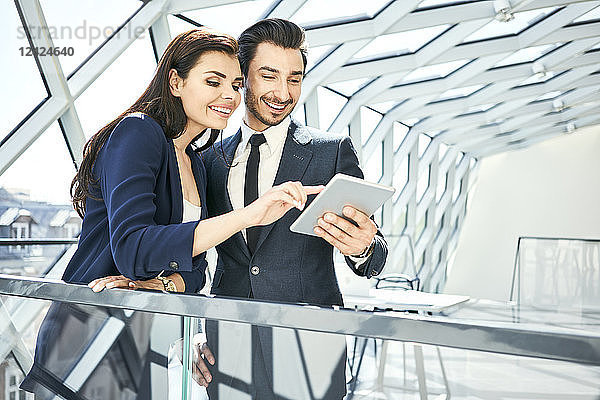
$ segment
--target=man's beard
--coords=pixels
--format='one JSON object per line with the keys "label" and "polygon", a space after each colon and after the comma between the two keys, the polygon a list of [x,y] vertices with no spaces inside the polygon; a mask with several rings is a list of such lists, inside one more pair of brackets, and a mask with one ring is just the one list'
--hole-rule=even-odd
{"label": "man's beard", "polygon": [[256,97],[250,90],[246,89],[244,96],[245,106],[248,111],[259,121],[263,124],[269,126],[273,126],[277,125],[289,115],[293,111],[293,107],[286,113],[282,114],[278,117],[265,116],[260,113],[258,109],[259,104],[262,100]]}

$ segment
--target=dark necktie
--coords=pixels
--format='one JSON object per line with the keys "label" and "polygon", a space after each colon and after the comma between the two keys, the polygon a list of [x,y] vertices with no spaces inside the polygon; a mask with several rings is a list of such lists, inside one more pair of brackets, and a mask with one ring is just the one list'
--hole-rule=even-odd
{"label": "dark necktie", "polygon": [[[250,137],[251,151],[247,162],[244,189],[244,206],[247,206],[258,198],[258,177],[260,157],[259,146],[266,142],[266,140],[263,134],[259,133],[260,134],[254,134]],[[251,253],[253,254],[257,244],[259,232],[259,227],[249,227],[246,231],[247,243]]]}

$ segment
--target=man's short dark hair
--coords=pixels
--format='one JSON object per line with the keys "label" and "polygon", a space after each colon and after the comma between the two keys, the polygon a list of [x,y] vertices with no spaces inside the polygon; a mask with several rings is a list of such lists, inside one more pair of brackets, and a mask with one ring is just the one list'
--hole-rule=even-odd
{"label": "man's short dark hair", "polygon": [[286,49],[300,50],[303,62],[304,72],[306,72],[307,56],[307,47],[305,41],[305,34],[304,29],[292,22],[287,20],[275,18],[260,20],[242,32],[238,40],[239,44],[239,51],[238,56],[242,72],[245,78],[248,76],[249,64],[256,54],[256,49],[260,43],[268,42]]}

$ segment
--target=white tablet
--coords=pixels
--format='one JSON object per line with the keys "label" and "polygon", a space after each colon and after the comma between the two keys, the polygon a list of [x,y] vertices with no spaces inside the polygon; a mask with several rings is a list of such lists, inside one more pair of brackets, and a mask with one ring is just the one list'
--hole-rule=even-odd
{"label": "white tablet", "polygon": [[332,212],[338,215],[342,216],[343,207],[347,205],[352,206],[370,217],[392,196],[395,191],[393,187],[386,186],[365,181],[365,180],[339,173],[334,176],[326,186],[307,207],[290,227],[291,232],[301,233],[314,236],[318,236],[313,232],[313,228],[317,225],[318,218],[323,216],[327,212]]}

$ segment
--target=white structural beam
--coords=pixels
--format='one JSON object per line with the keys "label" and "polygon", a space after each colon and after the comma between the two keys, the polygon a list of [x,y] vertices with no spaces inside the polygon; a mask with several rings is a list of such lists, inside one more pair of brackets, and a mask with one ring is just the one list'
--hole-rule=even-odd
{"label": "white structural beam", "polygon": [[[568,132],[565,126],[561,126],[546,130],[545,130],[537,135],[525,138],[517,143],[499,143],[492,144],[480,150],[474,154],[480,157],[486,157],[507,151],[521,149],[549,139],[555,137],[563,135]],[[600,115],[596,114],[597,115],[589,116],[574,121],[575,129],[584,128],[584,127],[596,125],[600,123]],[[576,133],[578,131],[574,131],[572,134]]]}
{"label": "white structural beam", "polygon": [[[415,10],[391,26],[386,32],[387,34],[404,32],[429,27],[448,24],[452,25],[466,21],[483,19],[492,20],[496,14],[492,0],[468,3],[452,4],[443,7]],[[340,36],[347,40],[359,40],[369,37],[369,27],[374,19],[367,19],[340,24],[336,21],[329,24],[320,24],[314,27],[307,26],[307,36],[312,46],[333,45],[339,43]],[[533,1],[527,0],[518,2],[512,1],[514,8],[521,12],[548,7],[557,7],[582,2],[582,0],[539,0]]]}
{"label": "white structural beam", "polygon": [[498,123],[491,124],[485,127],[469,125],[448,130],[440,134],[441,138],[450,143],[460,143],[460,147],[468,147],[496,136],[502,136],[515,133],[532,125],[535,126],[537,118],[553,113],[557,115],[566,115],[556,111],[563,110],[576,110],[586,106],[585,101],[600,97],[599,85],[591,87],[585,87],[569,91],[566,95],[559,98],[564,106],[557,110],[554,106],[552,101],[530,103],[523,106],[511,114],[511,118]]}
{"label": "white structural beam", "polygon": [[[440,63],[444,63],[471,59],[494,54],[515,52],[524,47],[532,46],[553,45],[567,41],[590,38],[597,38],[600,27],[600,22],[592,22],[582,25],[563,27],[552,33],[542,36],[537,42],[526,45],[521,44],[516,36],[504,37],[460,45],[447,52],[436,60]],[[323,83],[327,84],[337,82],[372,77],[374,73],[380,75],[402,71],[413,70],[417,64],[416,54],[402,55],[358,63],[344,65],[333,75],[328,76]],[[383,96],[377,101],[387,101],[389,96]]]}
{"label": "white structural beam", "polygon": [[[361,106],[367,103],[381,92],[387,89],[405,76],[409,71],[401,73],[394,73],[381,76],[354,95],[350,99],[345,105],[334,121],[330,129],[333,131],[338,131],[348,124],[353,115],[358,112]],[[442,36],[419,51],[419,61],[418,67],[431,63],[434,60],[441,54],[461,42],[464,38],[483,27],[488,22],[480,20],[478,21],[470,21],[456,26],[445,32]],[[486,64],[486,69],[492,65]]]}
{"label": "white structural beam", "polygon": [[150,27],[152,35],[152,39],[156,55],[157,61],[161,58],[168,45],[172,39],[168,22],[166,14],[161,14],[156,20]]}
{"label": "white structural beam", "polygon": [[[68,106],[60,120],[62,126],[69,151],[78,166],[82,157],[81,156],[86,139],[73,105],[73,99],[69,90],[58,56],[49,53],[48,55],[36,57],[44,80],[50,92],[50,97],[55,97],[67,102]],[[39,0],[18,0],[16,5],[20,8],[26,26],[41,27],[46,27],[47,25]],[[51,36],[49,30],[40,29],[38,34],[30,36],[32,48],[54,48],[54,44]],[[20,155],[25,149],[20,147],[15,155]],[[4,170],[11,164],[5,164],[0,170]],[[12,160],[17,159],[13,155]],[[39,135],[44,131],[39,131]]]}
{"label": "white structural beam", "polygon": [[[600,101],[594,104],[564,113],[555,113],[565,115],[549,115],[539,119],[539,124],[531,124],[525,129],[512,135],[488,139],[484,145],[482,144],[472,149],[465,149],[478,156],[485,156],[492,152],[496,152],[512,143],[514,145],[519,144],[523,146],[530,144],[529,139],[543,135],[557,133],[568,133],[567,125],[571,124],[575,127],[579,128],[597,123],[600,118],[599,109],[600,111]],[[591,115],[585,115],[590,111],[594,113]],[[578,118],[581,114],[582,118]]]}
{"label": "white structural beam", "polygon": [[[496,134],[506,130],[500,123],[495,121],[503,121],[499,112],[491,113],[492,109],[487,111],[463,115],[449,114],[445,114],[428,118],[421,124],[416,125],[414,128],[417,132],[425,133],[429,131],[434,131],[438,128],[443,126],[445,130],[440,137],[445,137],[448,142],[452,142],[451,138],[455,137],[459,140],[461,135],[476,130],[481,134],[491,133]],[[502,108],[506,104],[510,110],[510,114],[511,118],[518,116],[535,114],[536,115],[552,112],[556,110],[555,102],[557,101],[564,105],[561,108],[577,106],[581,100],[600,91],[600,85],[595,85],[589,86],[585,85],[582,87],[571,88],[568,92],[550,100],[531,102],[529,97],[523,101],[519,99],[504,103],[493,108]]]}

